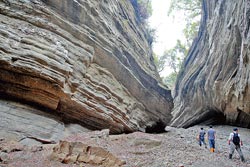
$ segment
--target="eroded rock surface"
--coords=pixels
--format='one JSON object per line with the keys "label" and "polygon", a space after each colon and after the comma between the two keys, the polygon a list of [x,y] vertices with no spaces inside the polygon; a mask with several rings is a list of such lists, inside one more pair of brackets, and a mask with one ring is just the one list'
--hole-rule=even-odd
{"label": "eroded rock surface", "polygon": [[221,0],[215,1],[203,0],[203,14],[198,36],[194,42],[183,65],[183,69],[178,77],[175,90],[174,101],[175,105],[173,115],[172,126],[187,127],[191,125],[205,121],[207,124],[212,123],[226,123],[246,127],[250,127],[250,103],[249,74],[250,65],[249,61],[250,55],[250,32],[249,30],[250,22],[249,18],[250,14],[250,0],[233,0],[229,1]]}
{"label": "eroded rock surface", "polygon": [[104,149],[100,147],[96,147],[90,146],[81,142],[75,142],[61,141],[58,145],[53,148],[53,152],[51,155],[51,159],[54,160],[59,161],[63,163],[69,164],[70,163],[86,163],[94,165],[101,165],[105,167],[116,167],[124,165],[126,162],[121,160],[113,155],[113,154]]}
{"label": "eroded rock surface", "polygon": [[171,119],[172,98],[169,90],[159,83],[159,76],[153,63],[152,53],[150,43],[143,27],[139,22],[135,14],[134,9],[130,1],[120,1],[104,0],[98,1],[84,0],[1,0],[0,5],[0,91],[1,98],[17,99],[19,102],[32,104],[44,110],[59,114],[64,121],[78,123],[90,129],[110,129],[112,133],[130,132],[139,130],[144,131],[148,128],[159,125],[162,129]]}
{"label": "eroded rock surface", "polygon": [[89,132],[91,131],[76,124],[66,124],[62,122],[61,118],[54,115],[48,112],[43,112],[37,109],[35,109],[29,106],[14,102],[8,101],[4,101],[0,100],[0,141],[2,137],[9,140],[17,141],[24,145],[28,145],[49,144],[59,142],[59,140],[65,137],[73,134]]}
{"label": "eroded rock surface", "polygon": [[[106,150],[117,158],[126,163],[123,167],[133,167],[137,166],[148,167],[179,167],[182,163],[184,167],[249,167],[250,163],[250,129],[239,128],[239,132],[243,141],[242,151],[245,157],[246,161],[245,163],[241,162],[240,158],[237,152],[234,153],[232,160],[228,160],[229,148],[228,144],[226,141],[230,133],[234,127],[230,126],[214,126],[216,133],[216,148],[214,153],[210,153],[209,148],[199,146],[196,137],[200,129],[200,125],[186,129],[180,128],[168,128],[168,133],[154,134],[136,132],[128,134],[112,135],[106,136],[100,131],[76,134],[62,140],[71,143],[82,143],[89,146]],[[55,145],[48,144],[40,146],[26,147],[24,148],[18,144],[4,140],[0,142],[0,166],[17,167],[25,167],[29,166],[44,167],[78,167],[82,166],[87,167],[91,167],[104,166],[79,162],[75,164],[71,163],[66,164],[58,161],[53,161],[49,159]],[[202,126],[206,131],[210,127]],[[75,152],[80,151],[76,146],[74,153]]]}

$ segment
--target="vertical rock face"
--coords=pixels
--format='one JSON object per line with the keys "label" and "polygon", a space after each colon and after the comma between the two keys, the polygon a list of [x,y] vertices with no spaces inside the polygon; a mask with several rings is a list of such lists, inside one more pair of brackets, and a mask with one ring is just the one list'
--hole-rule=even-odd
{"label": "vertical rock face", "polygon": [[153,63],[152,52],[144,29],[136,17],[132,4],[126,0],[116,1],[108,0],[93,1],[89,0],[3,0],[0,3],[0,92],[1,98],[14,98],[21,102],[28,103],[58,114],[66,121],[79,123],[90,129],[100,129],[109,128],[112,133],[130,132],[138,130],[142,130],[159,125],[166,125],[171,118],[172,98],[169,90],[159,84],[159,76]]}
{"label": "vertical rock face", "polygon": [[187,57],[184,62],[182,72],[179,74],[175,89],[173,118],[171,124],[175,126],[186,127],[198,123],[206,121],[206,123],[226,123],[246,127],[250,127],[250,93],[249,84],[250,64],[249,60],[250,56],[250,0],[203,0],[203,13],[199,33],[191,48]]}

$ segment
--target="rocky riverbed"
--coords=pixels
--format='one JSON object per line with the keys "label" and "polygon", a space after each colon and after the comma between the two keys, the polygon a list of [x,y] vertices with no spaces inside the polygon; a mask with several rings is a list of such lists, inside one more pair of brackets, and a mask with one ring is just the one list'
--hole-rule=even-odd
{"label": "rocky riverbed", "polygon": [[[246,167],[250,166],[250,129],[239,128],[239,132],[244,144],[242,148],[246,161],[245,164],[241,162],[237,152],[233,156],[232,160],[228,160],[228,150],[227,139],[233,128],[232,126],[214,126],[216,133],[216,148],[214,153],[210,153],[208,147],[207,150],[204,146],[200,147],[196,139],[200,126],[195,126],[187,129],[169,127],[167,132],[159,134],[150,134],[139,132],[129,134],[113,135],[108,135],[106,131],[97,131],[71,135],[63,139],[64,141],[73,142],[79,142],[97,148],[99,147],[109,152],[124,163],[123,167],[177,167],[181,166],[190,167],[236,167]],[[58,144],[49,144],[26,146],[14,141],[10,141],[2,137],[1,136],[0,147],[0,166],[9,166],[28,167],[38,166],[69,167],[80,167],[108,166],[104,164],[95,165],[93,162],[87,163],[83,163],[75,161],[75,163],[63,163],[56,160],[51,160],[51,155],[53,148]],[[202,126],[207,130],[208,126]]]}

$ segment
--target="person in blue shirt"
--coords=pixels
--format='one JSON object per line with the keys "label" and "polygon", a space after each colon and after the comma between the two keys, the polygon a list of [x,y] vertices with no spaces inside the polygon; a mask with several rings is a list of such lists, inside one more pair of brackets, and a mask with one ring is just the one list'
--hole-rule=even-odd
{"label": "person in blue shirt", "polygon": [[204,144],[206,149],[207,147],[205,141],[205,134],[206,134],[205,130],[201,127],[201,129],[199,133],[199,137],[198,135],[199,139],[198,137],[199,141],[199,145],[202,146],[202,144]]}
{"label": "person in blue shirt", "polygon": [[211,124],[210,127],[210,128],[207,133],[207,136],[210,148],[210,152],[214,152],[215,150],[215,136],[216,132],[213,128]]}

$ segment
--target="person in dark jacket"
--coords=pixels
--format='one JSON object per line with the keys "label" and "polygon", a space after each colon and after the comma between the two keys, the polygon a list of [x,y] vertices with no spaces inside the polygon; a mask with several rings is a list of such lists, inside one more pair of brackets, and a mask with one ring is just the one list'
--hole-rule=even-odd
{"label": "person in dark jacket", "polygon": [[241,147],[243,144],[242,140],[240,138],[240,134],[238,133],[238,129],[236,128],[234,128],[232,133],[230,133],[228,140],[228,144],[230,145],[229,158],[230,159],[232,159],[232,157],[234,153],[235,149],[237,151],[240,156],[242,162],[246,161],[245,160],[243,154],[241,150]]}

